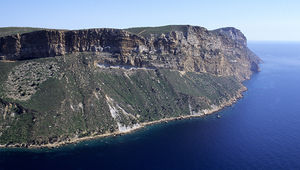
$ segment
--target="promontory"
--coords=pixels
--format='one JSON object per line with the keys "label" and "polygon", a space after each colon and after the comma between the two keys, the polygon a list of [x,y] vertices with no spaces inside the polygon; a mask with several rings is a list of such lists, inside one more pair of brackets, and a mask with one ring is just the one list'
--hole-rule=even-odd
{"label": "promontory", "polygon": [[166,120],[209,114],[231,104],[241,97],[241,93],[246,89],[242,82],[259,70],[260,59],[248,49],[246,37],[237,29],[230,27],[211,30],[198,26],[182,25],[170,25],[159,27],[144,27],[124,29],[107,29],[62,30],[27,28],[0,28],[0,145],[29,147],[52,146],[94,137],[128,132],[151,123]]}

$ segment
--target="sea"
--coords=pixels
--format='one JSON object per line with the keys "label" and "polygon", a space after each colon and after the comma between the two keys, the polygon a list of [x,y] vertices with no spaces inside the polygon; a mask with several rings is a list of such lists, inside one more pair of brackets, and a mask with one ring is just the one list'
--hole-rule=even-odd
{"label": "sea", "polygon": [[169,122],[149,126],[126,135],[90,140],[53,149],[0,149],[0,170],[15,169],[46,170],[67,169],[82,170],[87,169],[108,170],[112,169],[131,170],[180,170],[239,169],[245,170],[250,169],[268,169],[272,170],[281,169],[285,170],[300,169],[300,42],[249,42],[248,46],[253,51],[264,61],[260,66],[261,72],[254,74],[251,79],[243,82],[248,89],[237,103],[218,112],[204,117]]}

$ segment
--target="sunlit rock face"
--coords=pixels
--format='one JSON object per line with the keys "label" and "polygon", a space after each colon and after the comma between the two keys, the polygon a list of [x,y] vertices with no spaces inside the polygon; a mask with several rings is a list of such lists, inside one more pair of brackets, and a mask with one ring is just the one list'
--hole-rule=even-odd
{"label": "sunlit rock face", "polygon": [[242,80],[249,78],[252,71],[258,71],[259,58],[247,48],[247,41],[244,35],[238,30],[234,28],[225,28],[209,31],[203,27],[183,25],[181,26],[173,26],[168,30],[164,32],[156,32],[145,35],[139,35],[144,31],[136,32],[117,29],[93,29],[72,31],[54,30],[43,30],[19,35],[19,34],[0,38],[0,56],[6,60],[23,60],[37,58],[51,57],[64,55],[69,53],[84,52],[93,52],[98,53],[102,57],[99,62],[114,65],[126,65],[152,67],[173,69],[183,71],[202,72],[206,72],[221,76],[226,76],[233,75]]}

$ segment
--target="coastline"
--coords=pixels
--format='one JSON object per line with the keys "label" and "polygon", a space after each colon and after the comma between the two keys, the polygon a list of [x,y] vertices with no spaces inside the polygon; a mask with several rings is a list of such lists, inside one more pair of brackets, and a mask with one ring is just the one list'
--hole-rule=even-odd
{"label": "coastline", "polygon": [[124,135],[135,131],[150,125],[162,123],[167,123],[170,121],[180,120],[206,116],[207,115],[212,114],[221,110],[236,103],[239,99],[243,97],[243,92],[247,91],[247,89],[243,84],[242,86],[237,92],[237,94],[230,99],[226,101],[223,102],[216,107],[211,109],[206,109],[205,113],[203,114],[199,114],[181,115],[183,116],[164,118],[162,119],[149,122],[145,122],[140,124],[140,126],[131,129],[125,132],[121,132],[119,131],[111,133],[87,136],[79,138],[73,138],[66,141],[62,141],[51,143],[39,145],[28,145],[24,144],[2,145],[0,143],[0,148],[26,148],[30,149],[47,148],[57,148],[65,145],[77,143],[84,141],[107,137],[112,136]]}

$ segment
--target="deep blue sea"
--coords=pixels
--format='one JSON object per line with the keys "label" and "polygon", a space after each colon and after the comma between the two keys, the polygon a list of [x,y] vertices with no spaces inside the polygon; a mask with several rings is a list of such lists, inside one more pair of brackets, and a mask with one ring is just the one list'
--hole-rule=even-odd
{"label": "deep blue sea", "polygon": [[198,169],[273,169],[300,169],[300,43],[250,42],[249,47],[265,61],[261,66],[261,72],[253,75],[251,80],[244,82],[248,89],[244,94],[244,98],[240,100],[234,105],[219,112],[221,119],[216,118],[216,114],[194,119],[177,121],[150,126],[127,135],[83,142],[75,145],[70,145],[55,149],[0,149],[0,169],[37,169],[41,170],[48,169],[101,169],[105,170],[112,169],[137,170],[185,169],[189,170]]}

